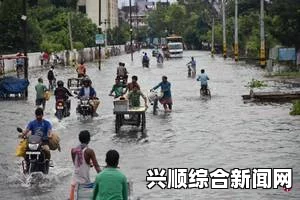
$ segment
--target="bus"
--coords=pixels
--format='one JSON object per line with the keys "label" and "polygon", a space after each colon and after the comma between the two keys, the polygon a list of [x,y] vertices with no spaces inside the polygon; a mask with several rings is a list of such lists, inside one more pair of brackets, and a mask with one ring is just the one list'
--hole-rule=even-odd
{"label": "bus", "polygon": [[172,35],[166,38],[166,39],[168,55],[171,58],[182,58],[183,56],[183,41],[181,36]]}

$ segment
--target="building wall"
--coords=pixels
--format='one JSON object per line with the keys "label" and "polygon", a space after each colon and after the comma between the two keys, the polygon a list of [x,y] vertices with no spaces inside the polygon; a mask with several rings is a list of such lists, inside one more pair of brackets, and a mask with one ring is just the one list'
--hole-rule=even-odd
{"label": "building wall", "polygon": [[[101,0],[101,23],[102,21],[101,27],[103,31],[104,31],[109,28],[113,28],[117,26],[118,26],[118,0]],[[99,0],[79,0],[77,5],[80,6],[86,5],[86,13],[88,16],[92,21],[94,23],[98,26],[99,24]],[[105,19],[107,23],[105,26]]]}

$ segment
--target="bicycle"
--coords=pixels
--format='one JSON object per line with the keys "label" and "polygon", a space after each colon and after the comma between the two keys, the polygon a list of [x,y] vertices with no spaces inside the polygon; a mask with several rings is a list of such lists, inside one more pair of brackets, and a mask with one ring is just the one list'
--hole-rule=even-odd
{"label": "bicycle", "polygon": [[211,99],[211,93],[210,89],[206,88],[201,88],[200,91],[200,98],[201,96],[204,97],[209,97],[207,98]]}
{"label": "bicycle", "polygon": [[158,104],[159,99],[162,97],[162,93],[157,93],[159,92],[150,90],[150,95],[149,93],[148,98],[150,103],[153,107],[153,114],[155,115],[157,114]]}

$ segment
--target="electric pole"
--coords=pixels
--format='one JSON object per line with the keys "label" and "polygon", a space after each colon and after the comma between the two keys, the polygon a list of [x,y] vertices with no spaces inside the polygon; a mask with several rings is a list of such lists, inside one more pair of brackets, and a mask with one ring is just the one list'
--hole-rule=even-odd
{"label": "electric pole", "polygon": [[223,56],[225,60],[227,57],[227,51],[226,36],[226,20],[225,16],[226,18],[225,11],[225,3],[224,1],[226,0],[222,0],[222,14],[223,18],[222,16],[223,26]]}
{"label": "electric pole", "polygon": [[[28,80],[28,65],[27,48],[27,9],[26,0],[23,0],[23,13],[21,17],[21,18],[23,21],[23,33],[24,41],[23,45],[24,57],[24,79]],[[27,100],[28,94],[28,90],[26,87],[25,93],[25,97]]]}
{"label": "electric pole", "polygon": [[234,22],[235,28],[235,35],[234,40],[235,38],[234,45],[234,58],[237,63],[238,59],[238,0],[235,0],[235,24]]}
{"label": "electric pole", "polygon": [[260,50],[260,63],[261,67],[265,67],[266,65],[266,57],[265,53],[266,55],[265,48],[265,40],[264,23],[264,0],[261,0],[260,3],[261,3],[260,8],[260,37],[261,41]]}
{"label": "electric pole", "polygon": [[132,7],[131,0],[129,0],[130,6],[129,4],[130,14],[130,45],[131,57],[131,61],[133,61],[133,55],[132,40],[132,36],[133,32],[132,27]]}
{"label": "electric pole", "polygon": [[[99,0],[99,22],[98,33],[100,34],[102,33],[101,26],[101,13],[102,15],[101,8],[101,0]],[[100,71],[101,69],[101,46],[100,41],[98,46],[99,50],[99,54],[98,67]]]}
{"label": "electric pole", "polygon": [[214,15],[212,18],[212,34],[211,49],[211,57],[214,57],[214,50],[215,52],[214,47],[214,31],[215,27],[213,26],[215,26]]}

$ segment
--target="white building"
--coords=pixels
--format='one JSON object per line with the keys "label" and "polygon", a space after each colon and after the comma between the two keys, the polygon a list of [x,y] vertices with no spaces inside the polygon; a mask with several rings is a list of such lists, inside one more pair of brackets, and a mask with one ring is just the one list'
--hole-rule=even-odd
{"label": "white building", "polygon": [[98,26],[99,24],[99,1],[101,1],[101,27],[103,31],[110,28],[111,29],[119,25],[118,18],[118,0],[79,0],[77,4],[77,9],[81,12],[86,13],[89,18]]}

